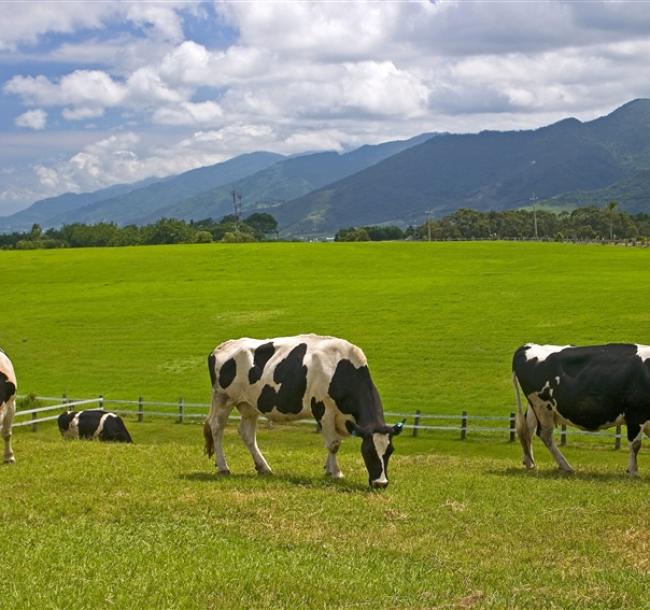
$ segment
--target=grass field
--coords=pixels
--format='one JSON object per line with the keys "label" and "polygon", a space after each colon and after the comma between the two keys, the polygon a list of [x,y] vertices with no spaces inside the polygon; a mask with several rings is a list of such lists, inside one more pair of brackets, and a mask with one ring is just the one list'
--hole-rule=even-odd
{"label": "grass field", "polygon": [[20,252],[0,252],[4,291],[1,345],[14,360],[21,392],[88,397],[103,394],[110,398],[173,400],[209,401],[206,357],[213,347],[225,339],[242,336],[269,337],[309,332],[342,336],[363,347],[387,410],[436,412],[508,413],[514,403],[509,373],[512,351],[523,342],[574,344],[619,341],[650,342],[650,249],[554,244],[484,243],[414,243],[203,245]]}
{"label": "grass field", "polygon": [[[133,446],[61,441],[53,424],[42,425],[36,433],[17,428],[14,439],[17,465],[0,468],[0,563],[0,608],[289,608],[650,608],[647,591],[650,580],[650,459],[646,448],[640,454],[641,479],[625,477],[626,455],[605,443],[571,442],[564,453],[578,471],[574,476],[558,475],[547,451],[536,442],[538,473],[522,472],[519,445],[473,437],[463,442],[436,433],[396,438],[388,490],[369,492],[357,438],[344,442],[340,460],[347,479],[337,483],[323,478],[324,448],[310,426],[261,428],[259,442],[276,474],[270,477],[255,476],[249,456],[231,425],[225,437],[232,477],[216,477],[213,464],[202,455],[201,427],[154,420],[139,424],[129,420]],[[514,407],[509,361],[515,348],[526,340],[544,343],[650,342],[650,250],[559,244],[472,243],[306,244],[209,245],[0,253],[5,291],[1,345],[15,361],[20,393],[174,400],[209,401],[206,355],[219,341],[238,336],[270,337],[309,331],[342,336],[364,347],[387,410],[508,414]]]}
{"label": "grass field", "polygon": [[233,428],[225,436],[233,475],[219,478],[201,451],[200,426],[156,423],[129,424],[135,445],[119,446],[61,440],[53,426],[16,434],[17,465],[0,469],[2,496],[2,530],[0,596],[2,608],[362,608],[647,608],[650,579],[650,475],[650,462],[642,457],[643,478],[633,481],[623,474],[627,456],[607,448],[567,447],[566,455],[579,469],[573,477],[557,475],[547,453],[538,447],[539,474],[525,473],[519,467],[519,448],[513,444],[400,437],[391,465],[391,485],[383,492],[368,491],[358,444],[353,438],[343,443],[341,461],[347,479],[336,484],[321,475],[325,454],[319,437],[302,427],[261,429],[259,441],[276,473],[270,477],[259,477]]}

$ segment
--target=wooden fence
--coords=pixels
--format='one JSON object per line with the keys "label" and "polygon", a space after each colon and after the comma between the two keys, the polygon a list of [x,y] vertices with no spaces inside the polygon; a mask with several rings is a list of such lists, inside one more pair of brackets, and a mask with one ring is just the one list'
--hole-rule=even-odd
{"label": "wooden fence", "polygon": [[[186,402],[181,396],[177,402],[146,401],[141,397],[132,401],[126,400],[106,399],[100,394],[97,398],[87,399],[69,399],[65,396],[61,397],[34,397],[38,402],[54,402],[58,404],[16,411],[13,427],[30,426],[33,432],[39,423],[56,420],[59,413],[71,408],[94,405],[98,408],[104,408],[108,405],[110,410],[121,415],[131,416],[141,423],[148,417],[174,418],[179,423],[202,421],[208,413],[210,405],[206,403],[196,403]],[[465,411],[455,414],[426,414],[418,410],[410,413],[400,412],[384,412],[387,420],[406,419],[405,428],[416,438],[421,431],[454,433],[461,440],[466,440],[469,434],[481,436],[502,436],[507,438],[510,443],[516,440],[515,423],[515,413],[511,412],[508,416],[473,415]],[[562,425],[560,429],[560,445],[566,445],[568,435],[579,436],[583,435],[613,439],[615,450],[621,447],[621,426],[617,425],[614,432],[609,431],[587,432]],[[294,423],[314,425],[313,420],[300,420]],[[241,419],[236,415],[231,415],[230,419],[235,420]],[[53,411],[59,411],[53,415],[48,414]]]}

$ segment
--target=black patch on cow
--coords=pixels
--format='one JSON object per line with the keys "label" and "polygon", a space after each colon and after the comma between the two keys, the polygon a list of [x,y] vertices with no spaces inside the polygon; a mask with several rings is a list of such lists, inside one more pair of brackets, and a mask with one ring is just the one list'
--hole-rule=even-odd
{"label": "black patch on cow", "polygon": [[350,360],[342,359],[338,364],[329,386],[328,393],[336,403],[337,407],[342,413],[352,415],[357,423],[364,426],[373,425],[383,425],[383,410],[378,393],[372,381],[368,367],[364,365],[356,369]]}
{"label": "black patch on cow", "polygon": [[221,367],[219,371],[219,385],[225,390],[233,381],[236,375],[237,366],[234,358],[229,358]]}
{"label": "black patch on cow", "polygon": [[273,342],[268,342],[261,345],[256,348],[254,354],[254,363],[249,372],[249,383],[252,384],[256,383],[262,377],[263,371],[266,365],[275,352]]}
{"label": "black patch on cow", "polygon": [[523,346],[516,351],[513,358],[513,370],[525,394],[538,393],[542,399],[552,403],[561,415],[575,425],[593,431],[612,424],[623,413],[629,430],[650,420],[650,377],[637,354],[637,346],[633,344],[609,344],[600,346],[568,347],[548,355],[544,361],[526,359],[527,346]]}
{"label": "black patch on cow", "polygon": [[277,391],[268,384],[263,387],[258,399],[257,408],[263,413],[269,413],[275,406],[280,413],[291,414],[297,414],[301,412],[303,407],[303,400],[307,384],[307,367],[303,363],[308,344],[302,343],[292,349],[290,353],[281,361],[277,365],[274,371],[273,381],[280,386]]}
{"label": "black patch on cow", "polygon": [[312,396],[311,403],[311,411],[314,418],[320,423],[321,420],[325,412],[325,406],[322,401],[318,401]]}
{"label": "black patch on cow", "polygon": [[214,387],[216,382],[216,373],[215,368],[216,358],[214,354],[215,353],[211,353],[208,358],[208,365],[211,382],[211,386]]}
{"label": "black patch on cow", "polygon": [[12,397],[15,393],[16,387],[13,383],[9,381],[7,376],[4,373],[0,372],[0,404],[4,403]]}

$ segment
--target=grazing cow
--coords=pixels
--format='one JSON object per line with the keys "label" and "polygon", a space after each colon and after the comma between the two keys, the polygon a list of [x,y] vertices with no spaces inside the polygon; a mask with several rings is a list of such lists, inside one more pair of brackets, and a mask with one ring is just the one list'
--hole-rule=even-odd
{"label": "grazing cow", "polygon": [[[634,476],[638,474],[637,457],[644,429],[650,421],[650,347],[636,344],[613,344],[583,347],[527,344],[516,350],[513,359],[513,379],[518,403],[517,430],[523,449],[523,464],[528,468],[535,468],[532,447],[532,436],[535,431],[550,451],[561,470],[572,473],[572,468],[553,442],[554,425],[566,423],[591,431],[625,423],[630,447],[628,473]],[[524,414],[522,410],[518,384],[522,389],[531,407]]]}
{"label": "grazing cow", "polygon": [[223,431],[232,408],[237,407],[241,415],[240,434],[253,458],[256,470],[261,474],[270,473],[271,469],[257,446],[256,437],[256,424],[259,414],[276,421],[288,421],[313,417],[319,423],[328,452],[325,468],[327,474],[336,479],[343,477],[336,458],[342,439],[351,434],[362,438],[361,451],[369,476],[369,486],[380,488],[388,485],[388,462],[393,450],[392,437],[402,432],[403,422],[392,426],[385,424],[381,399],[372,381],[365,356],[361,349],[342,339],[307,334],[298,336],[263,340],[245,338],[223,342],[209,355],[208,364],[213,389],[212,406],[204,427],[206,452],[210,456],[215,452],[217,472],[228,475],[229,470],[222,448]]}
{"label": "grazing cow", "polygon": [[7,464],[15,463],[15,458],[11,446],[12,424],[15,408],[17,384],[15,373],[11,361],[1,349],[0,352],[0,425],[4,442],[4,456],[3,461]]}
{"label": "grazing cow", "polygon": [[132,439],[121,418],[114,413],[108,412],[102,409],[93,409],[76,412],[71,410],[63,413],[58,417],[58,426],[63,438],[74,439],[98,439],[102,441],[110,441],[131,443]]}

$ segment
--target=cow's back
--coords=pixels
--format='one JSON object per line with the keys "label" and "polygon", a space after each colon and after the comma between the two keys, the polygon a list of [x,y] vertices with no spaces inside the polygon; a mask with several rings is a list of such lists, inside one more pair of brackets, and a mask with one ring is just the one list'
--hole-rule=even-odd
{"label": "cow's back", "polygon": [[362,350],[344,339],[310,334],[294,336],[269,339],[258,339],[244,338],[227,341],[217,346],[209,358],[209,367],[213,388],[227,395],[236,403],[247,403],[265,413],[273,412],[289,416],[302,417],[311,415],[310,403],[312,398],[317,402],[326,400],[329,384],[341,359],[349,360],[356,368],[367,365],[366,358]]}

